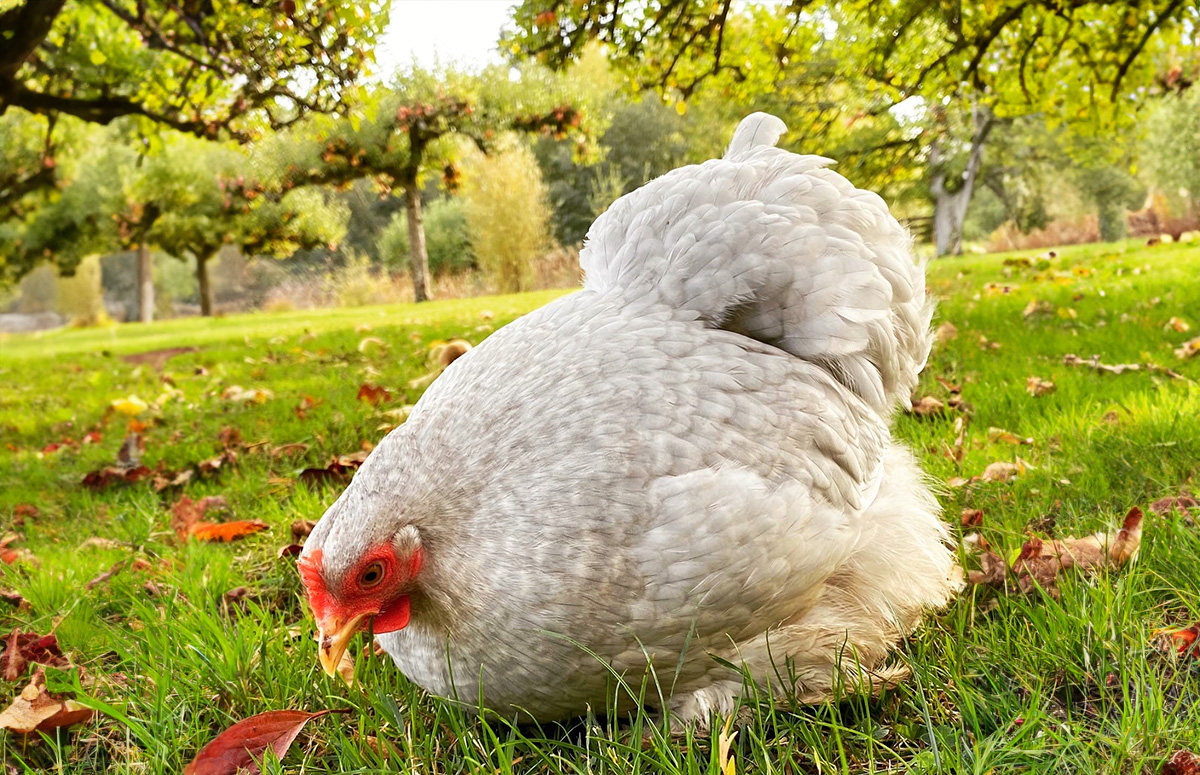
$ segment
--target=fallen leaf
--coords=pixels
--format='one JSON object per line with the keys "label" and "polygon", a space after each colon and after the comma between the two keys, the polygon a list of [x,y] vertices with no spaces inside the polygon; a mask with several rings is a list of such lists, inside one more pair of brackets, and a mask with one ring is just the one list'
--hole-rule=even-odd
{"label": "fallen leaf", "polygon": [[240,539],[268,529],[269,525],[260,520],[244,520],[220,523],[197,522],[189,528],[188,534],[198,540],[208,542],[228,542]]}
{"label": "fallen leaf", "polygon": [[183,495],[173,504],[171,526],[182,541],[190,532],[191,528],[211,512],[228,511],[230,507],[226,498],[222,496],[206,496],[197,501],[193,501],[189,496]]}
{"label": "fallen leaf", "polygon": [[367,383],[362,383],[357,394],[357,399],[375,405],[382,403],[391,401],[392,395],[387,388]]}
{"label": "fallen leaf", "polygon": [[980,509],[962,509],[960,518],[962,527],[975,528],[981,526],[983,521],[984,512]]}
{"label": "fallen leaf", "polygon": [[35,518],[39,516],[39,510],[31,504],[22,503],[16,505],[13,510],[13,516],[18,519],[31,518]]}
{"label": "fallen leaf", "polygon": [[336,456],[325,468],[312,468],[304,469],[299,475],[299,480],[311,485],[327,482],[335,483],[349,481],[354,471],[358,469],[365,460],[368,454],[365,450],[345,455]]}
{"label": "fallen leaf", "polygon": [[958,328],[948,321],[938,326],[934,334],[935,343],[941,344],[954,339],[958,337]]}
{"label": "fallen leaf", "polygon": [[1159,515],[1163,515],[1171,513],[1175,511],[1184,512],[1194,509],[1200,508],[1200,500],[1190,496],[1173,496],[1159,499],[1153,502],[1149,507],[1151,512]]}
{"label": "fallen leaf", "polygon": [[1182,657],[1188,657],[1194,659],[1200,659],[1200,643],[1198,639],[1200,635],[1200,622],[1196,622],[1189,627],[1181,629],[1156,631],[1151,635],[1163,637],[1168,650],[1173,652]]}
{"label": "fallen leaf", "polygon": [[44,669],[40,667],[35,670],[31,681],[14,700],[12,704],[0,714],[0,727],[16,733],[27,734],[35,732],[48,732],[88,721],[94,716],[94,711],[80,705],[72,700],[56,697],[46,689]]}
{"label": "fallen leaf", "polygon": [[1116,568],[1125,565],[1137,555],[1140,545],[1144,516],[1140,508],[1134,507],[1127,514],[1120,529],[1111,533],[1097,533],[1081,538],[1069,538],[1058,540],[1045,540],[1035,537],[1026,541],[1012,566],[1001,571],[996,565],[997,559],[1003,567],[1003,560],[981,542],[981,570],[968,573],[969,583],[1006,587],[1009,574],[1015,579],[1015,588],[1024,593],[1040,587],[1053,596],[1058,597],[1057,578],[1062,571],[1073,568],[1088,571],[1104,568]]}
{"label": "fallen leaf", "polygon": [[258,764],[268,749],[281,760],[307,722],[334,713],[347,713],[347,710],[326,710],[312,713],[296,710],[283,710],[269,711],[250,717],[231,726],[206,745],[183,771],[183,775],[235,775],[239,773],[260,773]]}
{"label": "fallen leaf", "polygon": [[277,559],[281,559],[289,557],[296,557],[300,555],[303,550],[303,546],[301,544],[294,543],[281,546],[277,551]]}
{"label": "fallen leaf", "polygon": [[1000,428],[992,427],[988,429],[987,435],[990,442],[997,443],[1005,443],[1013,445],[1032,445],[1034,440],[1028,437],[1019,437],[1008,431]]}
{"label": "fallen leaf", "polygon": [[456,338],[448,341],[431,343],[429,357],[430,361],[444,368],[473,348],[471,343],[463,339]]}
{"label": "fallen leaf", "polygon": [[1024,309],[1022,315],[1026,318],[1041,314],[1049,314],[1054,311],[1054,307],[1051,303],[1032,299]]}
{"label": "fallen leaf", "polygon": [[301,419],[306,419],[308,410],[320,405],[324,403],[323,399],[319,399],[309,395],[305,395],[295,409],[293,410],[297,417]]}
{"label": "fallen leaf", "polygon": [[1190,330],[1190,325],[1182,319],[1178,317],[1171,317],[1165,326],[1172,329],[1177,332],[1182,333],[1186,332]]}
{"label": "fallen leaf", "polygon": [[912,402],[912,407],[910,413],[917,416],[926,417],[937,415],[944,412],[945,406],[942,401],[932,396],[925,396]]}
{"label": "fallen leaf", "polygon": [[107,467],[87,473],[82,481],[83,486],[93,490],[101,490],[119,484],[132,484],[154,475],[154,471],[145,465],[141,465],[134,468],[128,469],[112,466]]}
{"label": "fallen leaf", "polygon": [[1029,394],[1036,397],[1046,395],[1055,391],[1056,387],[1054,382],[1034,376],[1029,376],[1026,382],[1026,389]]}
{"label": "fallen leaf", "polygon": [[1018,459],[1017,463],[1001,462],[994,462],[990,464],[985,468],[980,477],[982,481],[1006,483],[1010,481],[1017,476],[1023,474],[1026,468],[1025,464]]}
{"label": "fallen leaf", "polygon": [[348,687],[354,687],[355,664],[350,649],[346,649],[342,654],[336,669],[339,675]]}
{"label": "fallen leaf", "polygon": [[362,339],[358,344],[357,348],[359,353],[365,353],[369,346],[374,345],[378,347],[385,353],[388,349],[387,345],[381,338],[370,336]]}
{"label": "fallen leaf", "polygon": [[15,627],[4,642],[5,647],[0,659],[4,681],[15,682],[22,677],[28,664],[33,663],[62,668],[69,667],[69,663],[58,644],[56,636],[52,633],[43,636],[33,632],[23,632]]}
{"label": "fallen leaf", "polygon": [[292,523],[290,528],[292,537],[298,541],[310,535],[316,525],[316,521],[303,519],[297,520]]}
{"label": "fallen leaf", "polygon": [[234,385],[227,388],[222,392],[221,397],[225,400],[236,403],[250,403],[263,404],[274,395],[269,389],[257,388],[247,389],[237,385]]}
{"label": "fallen leaf", "polygon": [[160,492],[168,488],[173,487],[182,486],[191,480],[193,476],[193,469],[186,469],[181,471],[173,473],[167,472],[156,472],[153,477],[153,487],[156,492]]}
{"label": "fallen leaf", "polygon": [[1181,750],[1175,752],[1169,760],[1165,762],[1160,770],[1159,775],[1200,775],[1200,755],[1187,751]]}
{"label": "fallen leaf", "polygon": [[15,590],[0,588],[0,599],[11,606],[19,607],[25,604],[25,600],[21,594]]}
{"label": "fallen leaf", "polygon": [[196,470],[203,475],[212,474],[220,470],[222,466],[232,466],[238,461],[238,454],[233,448],[226,448],[218,455],[212,458],[206,459],[201,461],[196,464]]}
{"label": "fallen leaf", "polygon": [[1180,347],[1174,350],[1174,354],[1181,359],[1185,359],[1193,357],[1200,353],[1200,337],[1196,337],[1183,343]]}

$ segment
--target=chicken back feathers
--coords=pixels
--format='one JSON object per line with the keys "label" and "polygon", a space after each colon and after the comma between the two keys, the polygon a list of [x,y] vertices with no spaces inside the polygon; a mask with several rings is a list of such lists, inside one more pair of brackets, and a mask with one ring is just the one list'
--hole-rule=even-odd
{"label": "chicken back feathers", "polygon": [[371,548],[402,533],[422,546],[407,627],[379,638],[404,674],[433,693],[527,717],[550,720],[605,707],[614,671],[639,686],[641,671],[653,666],[675,718],[699,721],[731,707],[743,679],[722,662],[745,666],[763,686],[817,700],[846,678],[884,684],[900,675],[884,665],[890,648],[955,590],[955,568],[936,506],[909,454],[890,438],[888,417],[909,394],[930,350],[930,308],[908,237],[876,195],[856,189],[815,157],[796,156],[772,146],[785,129],[778,118],[755,113],[740,124],[725,158],[673,171],[617,201],[591,228],[583,254],[584,288],[508,325],[452,364],[429,388],[407,421],[380,444],[311,535],[304,556],[320,556],[322,584],[332,590]]}

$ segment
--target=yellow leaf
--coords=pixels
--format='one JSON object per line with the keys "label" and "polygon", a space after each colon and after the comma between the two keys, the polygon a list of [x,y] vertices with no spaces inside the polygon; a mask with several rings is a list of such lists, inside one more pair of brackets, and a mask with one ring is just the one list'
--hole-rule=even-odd
{"label": "yellow leaf", "polygon": [[131,416],[135,416],[146,410],[148,407],[147,403],[135,395],[131,395],[125,398],[114,400],[111,405],[114,410],[120,413]]}
{"label": "yellow leaf", "polygon": [[93,49],[89,54],[89,58],[92,64],[98,66],[104,64],[107,60],[107,58],[101,51]]}
{"label": "yellow leaf", "polygon": [[681,116],[685,114],[687,110],[687,107],[685,101],[678,101],[675,106],[676,112]]}

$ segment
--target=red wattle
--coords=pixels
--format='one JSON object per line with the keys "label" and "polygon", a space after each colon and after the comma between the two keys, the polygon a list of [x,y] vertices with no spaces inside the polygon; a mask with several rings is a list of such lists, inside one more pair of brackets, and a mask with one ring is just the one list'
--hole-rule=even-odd
{"label": "red wattle", "polygon": [[372,627],[374,634],[384,634],[400,630],[407,626],[410,616],[410,601],[408,596],[404,595],[395,600],[374,617]]}

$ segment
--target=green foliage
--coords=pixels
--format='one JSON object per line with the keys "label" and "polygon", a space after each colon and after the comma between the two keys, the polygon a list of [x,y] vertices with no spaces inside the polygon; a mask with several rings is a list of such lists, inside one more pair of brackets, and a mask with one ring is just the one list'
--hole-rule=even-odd
{"label": "green foliage", "polygon": [[134,116],[199,136],[214,138],[224,133],[246,140],[264,127],[286,126],[308,111],[329,112],[346,109],[356,81],[371,59],[370,51],[388,20],[388,0],[321,3],[282,2],[224,2],[152,0],[104,2],[81,0],[20,0],[0,4],[0,111],[13,107],[46,115],[66,114],[103,125],[123,116]]}
{"label": "green foliage", "polygon": [[1147,121],[1147,134],[1141,153],[1154,181],[1171,196],[1185,200],[1185,206],[1200,207],[1200,88],[1192,88],[1182,95],[1166,97],[1158,103]]}
{"label": "green foliage", "polygon": [[487,155],[478,154],[471,161],[463,188],[463,202],[472,248],[479,266],[499,292],[512,292],[527,289],[532,278],[532,263],[549,244],[549,208],[546,197],[546,188],[532,152],[523,144],[513,144],[503,150]]}
{"label": "green foliage", "polygon": [[[456,198],[439,198],[423,207],[423,214],[427,253],[431,270],[434,274],[455,273],[475,268],[475,261],[470,242],[466,217],[462,202]],[[386,265],[395,269],[407,268],[410,249],[407,212],[401,211],[394,214],[391,220],[379,236],[376,247],[379,258]]]}
{"label": "green foliage", "polygon": [[103,302],[103,292],[101,286],[101,271],[99,257],[93,255],[85,258],[80,262],[72,276],[60,278],[58,282],[58,297],[57,310],[67,317],[70,324],[78,326],[90,326],[109,321]]}

